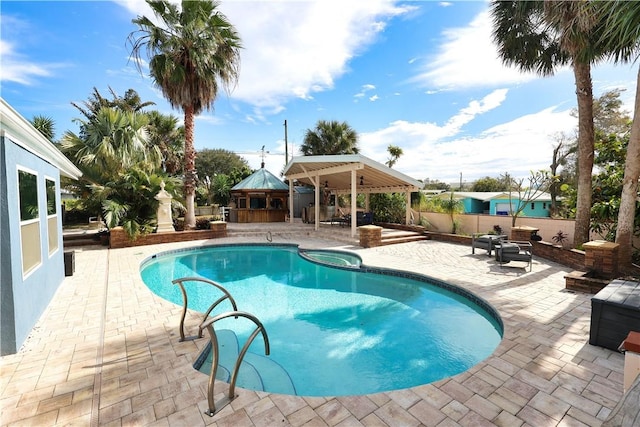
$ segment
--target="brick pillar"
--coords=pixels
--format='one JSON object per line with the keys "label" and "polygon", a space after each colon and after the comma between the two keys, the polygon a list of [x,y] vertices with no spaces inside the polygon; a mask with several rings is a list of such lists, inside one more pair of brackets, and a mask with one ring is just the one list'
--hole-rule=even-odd
{"label": "brick pillar", "polygon": [[511,235],[510,239],[517,241],[530,241],[532,233],[536,232],[536,234],[539,230],[538,228],[527,226],[522,226],[520,227],[513,227],[511,230]]}
{"label": "brick pillar", "polygon": [[223,221],[211,221],[209,222],[210,226],[210,230],[214,231],[215,235],[213,236],[216,238],[222,237],[226,237],[227,233],[227,223]]}
{"label": "brick pillar", "polygon": [[121,248],[129,246],[130,239],[129,238],[122,227],[118,226],[110,229],[110,248],[114,249],[117,248]]}
{"label": "brick pillar", "polygon": [[619,244],[601,240],[596,241],[591,241],[583,244],[583,249],[585,253],[585,266],[587,270],[593,271],[604,278],[614,278],[618,276],[618,258]]}
{"label": "brick pillar", "polygon": [[360,246],[367,248],[381,246],[382,227],[377,226],[373,225],[366,225],[358,228],[360,235]]}

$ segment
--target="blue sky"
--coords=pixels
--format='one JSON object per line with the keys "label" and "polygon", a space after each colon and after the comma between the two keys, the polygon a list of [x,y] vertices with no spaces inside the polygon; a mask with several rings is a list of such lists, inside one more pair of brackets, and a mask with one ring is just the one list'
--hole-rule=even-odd
{"label": "blue sky", "polygon": [[[573,136],[577,120],[569,114],[576,105],[574,79],[570,68],[561,69],[552,77],[544,78],[503,67],[492,43],[488,2],[382,1],[265,1],[222,1],[220,8],[237,28],[243,43],[239,85],[228,95],[221,91],[213,109],[196,118],[195,149],[222,148],[237,152],[255,168],[260,166],[260,149],[265,145],[267,169],[278,175],[284,166],[284,120],[288,125],[289,154],[297,154],[305,132],[321,119],[345,121],[358,132],[361,153],[383,164],[388,159],[387,146],[392,143],[405,151],[394,168],[416,179],[436,179],[447,182],[469,181],[508,172],[517,177],[528,177],[529,171],[549,167],[554,142],[560,132]],[[144,1],[3,1],[1,7],[1,96],[27,119],[40,114],[55,119],[57,139],[67,130],[78,131],[73,119],[81,115],[70,103],[86,101],[94,86],[105,96],[110,85],[120,96],[131,87],[146,101],[156,102],[156,110],[182,118],[182,113],[171,108],[149,78],[140,74],[131,60],[126,38],[136,28],[130,21],[139,15],[153,16]],[[594,96],[614,88],[626,88],[622,98],[631,112],[637,70],[636,66],[603,64],[593,67]]]}

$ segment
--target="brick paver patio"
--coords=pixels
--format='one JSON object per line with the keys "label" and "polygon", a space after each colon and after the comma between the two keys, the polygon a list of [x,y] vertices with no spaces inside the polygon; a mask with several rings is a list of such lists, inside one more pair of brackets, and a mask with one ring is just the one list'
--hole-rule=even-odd
{"label": "brick paver patio", "polygon": [[[207,377],[191,367],[206,339],[179,343],[178,325],[181,308],[154,296],[140,279],[139,268],[142,259],[164,250],[207,244],[254,241],[265,242],[264,236],[224,238],[215,240],[111,250],[99,247],[76,251],[76,274],[66,278],[20,353],[0,358],[0,419],[2,425],[37,426],[45,425],[112,426],[156,425],[161,426],[421,426],[600,426],[622,395],[623,355],[588,344],[591,295],[567,291],[564,287],[564,276],[570,269],[542,259],[534,259],[533,273],[517,268],[501,268],[481,251],[472,256],[470,247],[433,241],[425,241],[365,249],[323,238],[326,234],[311,231],[305,234],[273,232],[273,241],[295,243],[314,248],[341,248],[356,251],[366,264],[413,271],[465,287],[490,302],[501,314],[505,328],[504,339],[491,357],[464,373],[435,383],[408,389],[363,396],[307,398],[237,389],[239,397],[212,418],[203,414],[206,408]],[[226,391],[226,383],[218,384],[216,400]],[[194,316],[187,324],[191,327],[198,323]]]}

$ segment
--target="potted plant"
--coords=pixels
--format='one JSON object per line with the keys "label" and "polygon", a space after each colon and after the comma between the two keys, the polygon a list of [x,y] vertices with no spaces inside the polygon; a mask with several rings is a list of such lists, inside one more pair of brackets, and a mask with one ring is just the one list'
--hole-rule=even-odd
{"label": "potted plant", "polygon": [[565,249],[566,243],[568,240],[568,235],[561,230],[559,230],[553,237],[552,235],[552,239],[555,244],[560,245]]}

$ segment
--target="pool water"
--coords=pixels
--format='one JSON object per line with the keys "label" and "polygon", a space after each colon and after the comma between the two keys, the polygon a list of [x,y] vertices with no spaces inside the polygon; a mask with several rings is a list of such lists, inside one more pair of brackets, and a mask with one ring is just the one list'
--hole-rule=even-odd
{"label": "pool water", "polygon": [[[424,277],[385,270],[339,268],[311,262],[299,255],[295,245],[226,245],[158,254],[143,264],[141,270],[142,279],[154,293],[181,306],[183,302],[179,287],[170,283],[173,279],[190,276],[200,276],[217,282],[226,288],[237,302],[239,310],[254,314],[264,325],[270,341],[271,352],[268,357],[284,368],[293,382],[296,394],[308,396],[335,396],[373,393],[411,387],[432,382],[463,372],[489,356],[499,344],[502,334],[501,322],[493,310],[480,299],[469,295],[475,302],[460,294],[465,292],[453,287],[446,288],[425,282]],[[189,308],[203,313],[222,295],[213,286],[191,282],[187,284]],[[241,347],[255,328],[255,324],[231,318],[215,322],[216,329],[233,330],[238,337]],[[265,356],[264,345],[260,335],[249,348],[252,353]],[[224,302],[214,310],[215,315],[231,309],[231,305]],[[187,331],[194,331],[198,326],[186,324]],[[176,330],[180,321],[176,317]]]}

